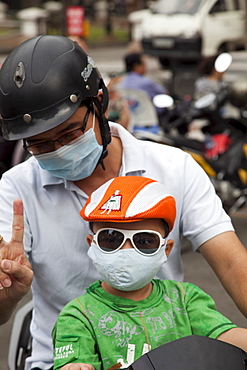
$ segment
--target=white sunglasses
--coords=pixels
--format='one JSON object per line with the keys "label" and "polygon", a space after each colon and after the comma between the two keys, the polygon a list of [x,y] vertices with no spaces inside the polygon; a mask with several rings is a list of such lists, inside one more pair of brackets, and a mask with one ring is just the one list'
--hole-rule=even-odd
{"label": "white sunglasses", "polygon": [[133,230],[118,229],[108,228],[102,228],[97,231],[93,236],[93,242],[97,245],[99,249],[106,253],[114,253],[119,250],[123,246],[128,238],[137,252],[143,255],[154,255],[159,251],[162,246],[166,245],[166,240],[159,232],[151,230],[141,230],[143,231]]}

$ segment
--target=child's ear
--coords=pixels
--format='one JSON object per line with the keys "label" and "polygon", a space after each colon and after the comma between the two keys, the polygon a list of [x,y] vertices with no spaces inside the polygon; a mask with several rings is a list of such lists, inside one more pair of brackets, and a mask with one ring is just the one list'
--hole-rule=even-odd
{"label": "child's ear", "polygon": [[86,238],[88,244],[90,247],[93,239],[93,235],[89,234],[88,234]]}
{"label": "child's ear", "polygon": [[168,257],[174,245],[174,240],[172,239],[168,239],[166,245],[165,252],[167,257]]}

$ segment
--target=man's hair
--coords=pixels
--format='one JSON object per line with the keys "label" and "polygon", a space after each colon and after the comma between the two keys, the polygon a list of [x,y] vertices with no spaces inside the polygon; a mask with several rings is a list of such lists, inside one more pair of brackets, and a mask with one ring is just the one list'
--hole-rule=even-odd
{"label": "man's hair", "polygon": [[200,74],[205,75],[209,75],[213,72],[216,59],[217,59],[218,55],[213,55],[215,56],[210,56],[203,58],[198,67]]}
{"label": "man's hair", "polygon": [[142,58],[143,54],[139,53],[132,53],[125,56],[125,63],[126,71],[129,72],[133,71],[134,67],[137,65],[139,65],[143,63]]}

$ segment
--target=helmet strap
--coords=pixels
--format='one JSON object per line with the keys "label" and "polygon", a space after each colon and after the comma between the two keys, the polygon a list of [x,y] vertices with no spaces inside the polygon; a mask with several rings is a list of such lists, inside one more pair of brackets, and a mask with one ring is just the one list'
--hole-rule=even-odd
{"label": "helmet strap", "polygon": [[92,100],[96,106],[98,111],[96,114],[99,122],[99,126],[101,134],[102,140],[103,150],[98,162],[105,171],[105,167],[103,161],[107,156],[108,155],[108,151],[107,147],[108,145],[111,141],[111,136],[109,124],[107,119],[104,114],[104,108],[103,103],[102,103],[97,99],[99,98],[92,98]]}
{"label": "helmet strap", "polygon": [[[93,102],[97,108],[96,112],[95,113],[98,119],[99,123],[99,125],[102,141],[103,150],[98,162],[97,167],[99,163],[102,167],[105,171],[105,167],[103,162],[104,158],[106,158],[108,154],[108,151],[107,146],[110,144],[111,140],[111,134],[109,125],[108,120],[105,116],[105,113],[108,105],[109,97],[108,90],[105,85],[102,78],[101,78],[99,82],[99,85],[98,89],[103,91],[102,92],[102,101],[99,100],[98,97],[94,97],[88,98],[90,102]],[[86,98],[85,101],[87,100]]]}

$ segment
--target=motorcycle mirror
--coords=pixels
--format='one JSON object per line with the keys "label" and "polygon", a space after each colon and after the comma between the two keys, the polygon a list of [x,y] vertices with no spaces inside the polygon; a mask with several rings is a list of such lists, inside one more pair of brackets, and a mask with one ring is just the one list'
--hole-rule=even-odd
{"label": "motorcycle mirror", "polygon": [[216,71],[222,73],[226,71],[230,66],[232,62],[232,58],[231,54],[227,53],[223,53],[219,55],[216,60],[215,63],[214,67]]}
{"label": "motorcycle mirror", "polygon": [[154,96],[153,100],[153,104],[158,108],[170,108],[174,103],[174,99],[170,96],[166,94],[159,94],[155,96]]}
{"label": "motorcycle mirror", "polygon": [[197,109],[204,109],[209,107],[214,103],[216,99],[216,95],[214,93],[210,93],[210,94],[205,95],[197,100],[194,104],[194,107]]}

